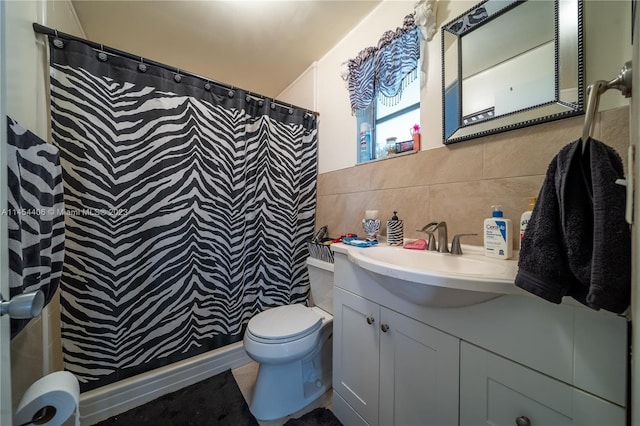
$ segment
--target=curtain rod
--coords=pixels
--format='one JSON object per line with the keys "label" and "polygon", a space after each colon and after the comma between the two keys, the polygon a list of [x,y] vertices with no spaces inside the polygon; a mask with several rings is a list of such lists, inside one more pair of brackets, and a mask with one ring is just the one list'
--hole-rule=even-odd
{"label": "curtain rod", "polygon": [[194,77],[230,90],[238,89],[243,90],[250,96],[255,96],[261,98],[269,98],[276,104],[286,108],[294,108],[306,111],[316,116],[320,116],[319,112],[314,111],[291,104],[282,102],[272,98],[255,93],[214,80],[174,67],[136,55],[114,48],[69,34],[61,32],[34,22],[32,25],[35,33],[51,36],[62,39],[81,42],[95,49],[98,49],[107,53],[126,58],[136,60],[143,60],[145,64],[149,64],[158,67],[171,71],[176,71],[183,75]]}

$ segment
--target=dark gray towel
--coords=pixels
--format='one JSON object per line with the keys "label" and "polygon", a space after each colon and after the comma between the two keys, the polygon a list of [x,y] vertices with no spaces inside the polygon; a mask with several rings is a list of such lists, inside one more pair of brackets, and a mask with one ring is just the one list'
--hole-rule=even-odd
{"label": "dark gray towel", "polygon": [[626,192],[623,186],[616,184],[615,180],[624,178],[622,162],[615,150],[601,142],[590,138],[582,155],[580,139],[564,147],[551,162],[537,202],[534,208],[523,239],[518,263],[519,269],[515,282],[517,286],[554,303],[561,303],[563,296],[569,296],[596,310],[603,309],[621,314],[630,304],[631,258],[631,240],[630,229],[624,218]]}

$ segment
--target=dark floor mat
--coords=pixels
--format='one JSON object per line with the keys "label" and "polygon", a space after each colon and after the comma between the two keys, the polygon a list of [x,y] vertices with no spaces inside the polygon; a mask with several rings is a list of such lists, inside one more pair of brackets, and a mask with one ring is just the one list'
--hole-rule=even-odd
{"label": "dark floor mat", "polygon": [[231,371],[228,370],[215,376],[161,397],[148,403],[112,417],[97,424],[97,426],[136,426],[140,425],[171,426],[258,426],[258,422],[250,412],[248,407]]}
{"label": "dark floor mat", "polygon": [[321,407],[315,409],[299,418],[288,420],[283,426],[343,426],[341,422],[336,417],[331,410]]}

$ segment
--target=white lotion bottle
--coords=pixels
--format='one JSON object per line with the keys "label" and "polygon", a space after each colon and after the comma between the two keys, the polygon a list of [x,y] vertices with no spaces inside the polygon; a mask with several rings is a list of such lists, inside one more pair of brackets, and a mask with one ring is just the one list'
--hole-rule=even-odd
{"label": "white lotion bottle", "polygon": [[519,237],[520,247],[521,249],[522,240],[532,213],[534,207],[538,197],[529,197],[530,202],[528,206],[528,210],[522,213],[520,220],[520,233]]}
{"label": "white lotion bottle", "polygon": [[512,229],[511,220],[503,218],[503,213],[500,205],[493,205],[492,217],[484,220],[484,256],[501,259],[510,259],[513,254]]}

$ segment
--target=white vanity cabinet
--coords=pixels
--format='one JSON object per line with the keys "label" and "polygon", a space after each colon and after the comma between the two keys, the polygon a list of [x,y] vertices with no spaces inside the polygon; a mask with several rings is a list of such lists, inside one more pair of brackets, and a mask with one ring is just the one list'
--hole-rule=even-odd
{"label": "white vanity cabinet", "polygon": [[343,400],[358,413],[357,423],[372,425],[452,425],[458,423],[458,396],[459,340],[420,322],[386,308],[345,290],[336,287],[334,294],[334,379],[333,386]]}
{"label": "white vanity cabinet", "polygon": [[625,318],[605,312],[597,312],[572,302],[555,305],[530,295],[507,295],[473,305],[454,308],[436,308],[409,303],[386,290],[372,278],[371,273],[349,261],[346,254],[335,250],[334,286],[333,411],[345,426],[472,425],[539,425],[612,426],[626,424],[627,324]]}
{"label": "white vanity cabinet", "polygon": [[379,350],[380,334],[379,330],[380,318],[380,309],[378,305],[370,301],[338,288],[334,288],[334,321],[333,344],[333,387],[342,397],[359,415],[363,420],[358,424],[378,425],[379,367],[380,363]]}
{"label": "white vanity cabinet", "polygon": [[574,387],[470,344],[462,341],[460,359],[460,426],[490,425],[495,426],[534,426],[539,425],[576,426],[625,425],[625,410],[621,407],[582,391]]}

